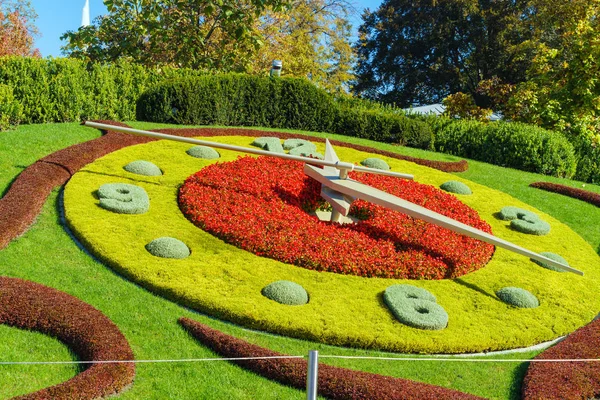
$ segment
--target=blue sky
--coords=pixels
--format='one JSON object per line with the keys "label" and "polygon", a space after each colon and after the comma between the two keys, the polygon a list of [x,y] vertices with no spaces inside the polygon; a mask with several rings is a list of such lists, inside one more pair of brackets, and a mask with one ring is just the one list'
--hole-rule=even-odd
{"label": "blue sky", "polygon": [[[85,0],[60,0],[56,1],[42,0],[32,0],[31,2],[38,16],[36,24],[42,36],[36,39],[36,46],[41,52],[44,57],[49,56],[60,57],[61,53],[60,49],[61,45],[60,36],[68,30],[77,30],[81,22],[82,12]],[[376,9],[381,4],[382,0],[354,0],[353,2],[360,13],[352,22],[357,30],[360,19],[360,14],[364,8]],[[107,12],[102,0],[90,0],[90,11],[92,19]]]}

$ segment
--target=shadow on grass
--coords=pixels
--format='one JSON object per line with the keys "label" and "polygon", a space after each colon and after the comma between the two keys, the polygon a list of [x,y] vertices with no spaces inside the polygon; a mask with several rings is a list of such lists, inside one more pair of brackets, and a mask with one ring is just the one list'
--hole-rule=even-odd
{"label": "shadow on grass", "polygon": [[528,368],[530,363],[525,362],[518,365],[514,370],[512,374],[512,378],[511,385],[509,391],[509,399],[514,400],[518,400],[522,398],[521,393],[522,385]]}
{"label": "shadow on grass", "polygon": [[20,171],[17,175],[12,178],[7,184],[5,188],[0,194],[0,199],[4,197],[8,192],[12,186],[15,181],[20,175],[28,166],[22,165],[15,165],[14,167],[18,168]]}
{"label": "shadow on grass", "polygon": [[498,298],[494,295],[496,294],[491,294],[477,286],[471,283],[469,283],[460,278],[457,278],[453,280],[453,281],[472,290],[476,291],[484,295],[494,299],[498,301]]}

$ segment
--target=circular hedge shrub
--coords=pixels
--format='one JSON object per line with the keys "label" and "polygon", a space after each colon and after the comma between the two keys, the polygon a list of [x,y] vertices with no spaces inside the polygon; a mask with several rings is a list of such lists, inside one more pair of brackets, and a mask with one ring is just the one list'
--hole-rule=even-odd
{"label": "circular hedge shrub", "polygon": [[153,163],[148,161],[142,160],[138,160],[131,162],[122,168],[127,171],[135,174],[147,176],[159,176],[163,175],[163,174],[159,167]]}
{"label": "circular hedge shrub", "polygon": [[207,159],[215,159],[220,158],[220,154],[214,149],[210,147],[206,146],[194,146],[187,150],[186,153],[191,156],[196,158]]}
{"label": "circular hedge shrub", "polygon": [[[541,252],[540,254],[555,261],[562,263],[565,265],[569,266],[568,262],[562,257],[559,255],[554,253],[548,252]],[[566,272],[566,271],[555,267],[547,263],[532,259],[530,260],[546,269],[547,269],[558,272]]]}
{"label": "circular hedge shrub", "polygon": [[472,193],[471,189],[465,184],[461,182],[452,180],[453,181],[448,181],[439,186],[441,189],[447,192],[464,195],[471,195]]}
{"label": "circular hedge shrub", "polygon": [[383,160],[379,158],[368,158],[360,162],[360,164],[366,167],[382,170],[386,170],[386,171],[390,170],[390,168],[388,164]]}
{"label": "circular hedge shrub", "polygon": [[444,329],[448,323],[448,315],[442,306],[436,303],[435,296],[423,288],[419,288],[411,285],[394,285],[387,288],[383,296],[385,303],[398,321],[404,324],[418,329],[437,330]]}
{"label": "circular hedge shrub", "polygon": [[524,289],[515,287],[504,287],[496,292],[496,294],[500,300],[501,300],[505,303],[521,308],[535,308],[540,305],[539,301],[536,296]]}
{"label": "circular hedge shrub", "polygon": [[149,242],[145,247],[148,252],[157,257],[180,259],[187,258],[190,254],[190,250],[186,244],[179,240],[171,237],[160,237]]}
{"label": "circular hedge shrub", "polygon": [[264,287],[261,291],[262,295],[281,304],[290,305],[303,305],[308,303],[309,299],[308,294],[302,286],[294,282],[284,280],[280,280],[272,283]]}
{"label": "circular hedge shrub", "polygon": [[284,150],[291,150],[300,147],[307,147],[311,149],[311,153],[316,151],[316,145],[313,143],[307,140],[303,139],[291,138],[293,139],[288,139],[284,141],[283,146]]}
{"label": "circular hedge shrub", "polygon": [[550,231],[550,225],[541,219],[536,213],[516,207],[510,206],[502,208],[499,214],[500,219],[505,220],[510,220],[511,222],[510,226],[514,229],[522,233],[538,235],[540,236],[548,234]]}
{"label": "circular hedge shrub", "polygon": [[150,202],[146,191],[141,187],[135,185],[120,183],[110,183],[102,185],[98,190],[97,194],[100,201],[100,206],[110,211],[123,214],[142,214],[148,211]]}

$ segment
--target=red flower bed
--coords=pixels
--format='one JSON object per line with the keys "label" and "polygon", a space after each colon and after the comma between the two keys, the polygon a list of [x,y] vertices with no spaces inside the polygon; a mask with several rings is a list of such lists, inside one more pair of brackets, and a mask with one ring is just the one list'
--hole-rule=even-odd
{"label": "red flower bed", "polygon": [[584,201],[594,205],[600,208],[600,194],[581,189],[571,187],[563,185],[546,182],[535,182],[530,184],[531,187],[537,188],[551,192],[554,192]]}
{"label": "red flower bed", "polygon": [[[243,157],[234,162],[214,164],[189,177],[180,189],[179,204],[182,211],[194,224],[229,243],[253,253],[310,269],[369,277],[424,279],[454,278],[483,267],[493,254],[493,246],[364,201],[355,201],[350,213],[365,219],[355,224],[340,225],[321,221],[306,214],[323,204],[320,195],[320,184],[305,175],[301,163],[264,157],[257,158]],[[452,196],[433,187],[412,181],[377,175],[352,173],[353,178],[487,232],[491,232],[489,225],[480,219],[477,213]]]}
{"label": "red flower bed", "polygon": [[[68,346],[84,361],[113,361],[134,360],[134,355],[126,339],[115,324],[97,309],[68,294],[36,283],[14,278],[0,277],[0,323],[24,329],[38,331],[57,338]],[[22,399],[94,399],[106,397],[119,393],[130,386],[133,382],[135,374],[135,363],[99,363],[84,366],[85,370],[66,382],[17,398]]]}
{"label": "red flower bed", "polygon": [[[587,399],[596,398],[600,393],[600,362],[593,361],[589,362],[534,362],[529,365],[522,387],[522,399]],[[588,359],[596,360],[600,359],[600,320],[596,320],[572,333],[564,340],[535,357],[535,359],[557,360]]]}
{"label": "red flower bed", "polygon": [[[318,368],[318,394],[329,399],[376,400],[389,400],[404,399],[408,400],[431,399],[480,399],[480,397],[433,385],[409,380],[320,364]],[[207,326],[187,318],[180,318],[179,323],[194,337],[221,356],[230,358],[253,357],[281,357],[285,355],[252,344],[215,330]],[[307,361],[300,359],[263,359],[261,360],[246,360],[232,361],[237,365],[267,378],[301,390],[306,389]]]}

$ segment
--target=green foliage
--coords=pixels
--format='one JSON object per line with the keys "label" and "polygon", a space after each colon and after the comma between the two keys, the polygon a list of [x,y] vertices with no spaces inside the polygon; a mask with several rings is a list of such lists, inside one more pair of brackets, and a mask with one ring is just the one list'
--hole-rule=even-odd
{"label": "green foliage", "polygon": [[496,76],[508,80],[523,80],[527,63],[523,60],[514,60],[514,46],[531,36],[519,23],[523,20],[527,21],[525,1],[494,1],[458,0],[415,2],[411,0],[390,0],[382,3],[376,11],[363,13],[363,24],[359,27],[358,42],[355,47],[358,53],[357,80],[354,91],[368,98],[406,107],[415,104],[438,103],[449,94],[461,91],[475,95],[478,81]]}
{"label": "green foliage", "polygon": [[[557,254],[549,252],[540,252],[539,254],[544,256],[550,259],[561,263],[565,265],[569,266],[569,264],[564,258]],[[565,270],[557,268],[547,263],[532,259],[530,260],[546,269],[547,269],[558,272],[566,272]]]}
{"label": "green foliage", "polygon": [[175,69],[166,67],[160,70],[151,69],[121,61],[111,64],[87,64],[79,60],[58,58],[54,59],[41,59],[18,57],[1,57],[0,62],[0,84],[5,84],[12,88],[14,98],[22,104],[23,110],[22,123],[37,123],[78,121],[82,119],[104,119],[131,120],[135,119],[137,101],[141,93],[149,87],[166,79],[187,76],[197,76],[201,72],[184,69]]}
{"label": "green foliage", "polygon": [[60,38],[68,42],[62,49],[68,54],[74,57],[97,62],[113,62],[122,58],[148,66],[158,66],[173,65],[198,69],[202,68],[235,71],[244,70],[248,61],[260,45],[260,37],[252,27],[259,16],[268,6],[280,11],[289,2],[282,0],[249,0],[242,4],[232,0],[221,0],[217,2],[194,2],[187,0],[168,0],[159,2],[124,0],[105,0],[108,14],[95,21],[94,25],[67,32]]}
{"label": "green foliage", "polygon": [[145,247],[149,253],[157,257],[179,259],[187,258],[190,254],[190,250],[186,244],[176,238],[168,237],[160,237],[149,242]]}
{"label": "green foliage", "polygon": [[22,106],[20,102],[14,98],[12,87],[0,83],[0,131],[7,130],[18,125],[23,115],[22,112]]}
{"label": "green foliage", "polygon": [[539,301],[536,296],[524,289],[515,287],[504,287],[496,292],[496,294],[500,300],[508,304],[521,308],[535,308],[540,305]]}
{"label": "green foliage", "polygon": [[448,192],[457,194],[468,195],[472,194],[472,192],[470,188],[465,184],[459,181],[452,180],[446,182],[441,185],[440,186],[441,189]]}
{"label": "green foliage", "polygon": [[222,74],[179,79],[162,83],[145,92],[140,98],[137,108],[137,120],[185,124],[243,126],[263,126],[277,128],[300,129],[335,133],[420,148],[429,149],[433,147],[433,135],[430,128],[423,122],[410,119],[399,113],[384,109],[353,108],[344,102],[337,102],[329,95],[306,80],[294,78],[273,79],[237,74]]}
{"label": "green foliage", "polygon": [[292,149],[305,146],[311,149],[312,152],[316,151],[316,145],[309,141],[304,139],[288,139],[284,141],[283,146],[284,150],[292,150]]}
{"label": "green foliage", "polygon": [[361,161],[360,164],[367,167],[376,169],[385,170],[387,171],[391,169],[390,168],[388,164],[383,160],[379,158],[370,157],[372,158],[368,158]]}
{"label": "green foliage", "polygon": [[[436,150],[442,152],[483,161],[497,165],[533,172],[560,177],[572,177],[575,171],[576,163],[573,147],[561,134],[526,124],[503,122],[484,124],[480,122],[459,120],[450,122],[443,119],[437,123],[435,135]],[[433,118],[426,121],[435,121]]]}
{"label": "green foliage", "polygon": [[442,306],[436,303],[436,297],[425,289],[409,285],[403,284],[401,285],[392,285],[385,290],[383,297],[385,303],[396,318],[402,323],[418,329],[439,330],[444,329],[448,323],[448,315]]}
{"label": "green foliage", "polygon": [[194,146],[187,150],[186,153],[191,156],[196,158],[207,159],[216,159],[220,157],[220,154],[214,149],[210,147],[206,146]]}
{"label": "green foliage", "polygon": [[510,226],[514,229],[520,232],[539,236],[546,235],[550,232],[550,225],[544,221],[535,213],[527,210],[512,206],[507,206],[502,208],[498,215],[501,220],[511,220]]}
{"label": "green foliage", "polygon": [[97,192],[101,207],[119,214],[142,214],[148,211],[150,203],[149,198],[145,190],[141,187],[135,185],[120,183],[109,183],[101,185]]}
{"label": "green foliage", "polygon": [[151,162],[143,160],[137,160],[127,164],[127,165],[123,167],[126,171],[137,174],[147,176],[161,176],[162,172],[158,166]]}
{"label": "green foliage", "polygon": [[307,291],[300,285],[294,282],[284,280],[280,280],[272,283],[264,287],[261,291],[262,295],[281,304],[290,305],[303,305],[308,303],[309,299]]}
{"label": "green foliage", "polygon": [[259,137],[252,142],[252,146],[256,146],[268,151],[279,153],[284,153],[284,149],[279,138],[275,137]]}

